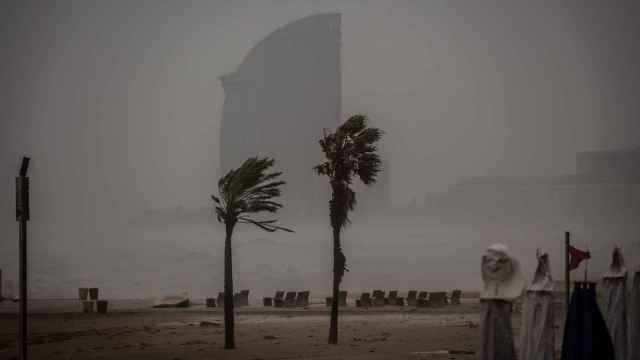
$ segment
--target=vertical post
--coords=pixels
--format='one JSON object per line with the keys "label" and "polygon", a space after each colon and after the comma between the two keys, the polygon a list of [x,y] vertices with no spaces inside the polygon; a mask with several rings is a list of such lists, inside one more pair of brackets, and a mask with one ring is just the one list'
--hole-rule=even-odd
{"label": "vertical post", "polygon": [[566,311],[568,311],[570,303],[570,280],[569,257],[570,235],[569,231],[565,231],[565,280],[566,302]]}
{"label": "vertical post", "polygon": [[26,176],[30,159],[27,157],[23,157],[19,175],[16,179],[16,218],[19,223],[19,272],[20,290],[19,313],[19,335],[19,347],[18,351],[20,360],[27,360],[28,356],[27,349],[27,315],[28,311],[27,306],[27,232],[27,222],[29,219],[29,178]]}

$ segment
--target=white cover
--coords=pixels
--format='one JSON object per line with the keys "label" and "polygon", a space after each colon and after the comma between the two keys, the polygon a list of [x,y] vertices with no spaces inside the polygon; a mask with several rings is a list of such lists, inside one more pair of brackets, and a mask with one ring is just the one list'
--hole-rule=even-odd
{"label": "white cover", "polygon": [[635,272],[631,294],[630,313],[630,324],[628,338],[629,336],[629,349],[628,358],[629,360],[636,359],[640,359],[640,270]]}
{"label": "white cover", "polygon": [[628,342],[627,316],[626,303],[626,277],[605,277],[603,281],[604,299],[604,315],[614,347],[616,360],[627,360]]}
{"label": "white cover", "polygon": [[605,274],[603,278],[618,278],[627,277],[627,270],[620,248],[615,245],[612,256],[612,261],[608,270]]}
{"label": "white cover", "polygon": [[481,333],[478,360],[516,360],[516,356],[513,335],[513,331],[511,323],[512,305],[511,301],[497,300],[489,300],[481,299],[480,329]]}
{"label": "white cover", "polygon": [[526,292],[525,297],[520,336],[521,345],[519,355],[519,360],[553,360],[555,348],[554,317],[553,306],[553,293],[546,291],[530,291]]}
{"label": "white cover", "polygon": [[549,258],[547,253],[540,253],[540,251],[537,255],[538,264],[536,269],[532,283],[527,289],[531,291],[545,291],[552,292],[554,289],[554,283],[553,279],[551,275],[551,269],[549,263]]}
{"label": "white cover", "polygon": [[482,278],[484,285],[480,295],[480,299],[492,299],[509,301],[513,301],[520,298],[525,287],[525,282],[519,262],[511,256],[508,247],[502,244],[494,244],[488,248],[482,258],[481,268]]}

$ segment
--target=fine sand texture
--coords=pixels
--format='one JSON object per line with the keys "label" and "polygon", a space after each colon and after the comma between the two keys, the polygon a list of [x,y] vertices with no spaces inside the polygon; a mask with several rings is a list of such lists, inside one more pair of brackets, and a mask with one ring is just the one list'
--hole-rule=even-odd
{"label": "fine sand texture", "polygon": [[[30,359],[62,359],[272,359],[475,359],[479,335],[479,305],[476,299],[464,301],[462,305],[436,309],[426,308],[390,307],[367,309],[348,307],[341,309],[338,345],[327,345],[329,317],[328,309],[319,303],[304,309],[280,309],[257,307],[241,308],[236,310],[236,350],[224,350],[223,315],[220,308],[209,309],[200,304],[183,309],[152,309],[141,302],[136,306],[128,304],[117,306],[107,314],[83,314],[78,311],[79,304],[72,302],[45,305],[35,303],[29,319],[30,331]],[[16,333],[17,321],[14,304],[0,304],[0,359],[13,359],[16,355]],[[516,313],[514,317],[514,326],[517,334],[519,317]]]}

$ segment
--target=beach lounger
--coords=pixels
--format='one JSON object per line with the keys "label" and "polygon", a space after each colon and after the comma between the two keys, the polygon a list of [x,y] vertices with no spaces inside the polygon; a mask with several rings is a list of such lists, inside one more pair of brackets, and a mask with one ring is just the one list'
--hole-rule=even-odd
{"label": "beach lounger", "polygon": [[296,297],[297,293],[295,292],[287,292],[285,296],[284,302],[284,306],[287,307],[294,307],[296,304]]}
{"label": "beach lounger", "polygon": [[308,291],[300,291],[302,292],[298,292],[296,300],[296,306],[303,307],[308,306],[309,304],[309,296],[310,292]]}
{"label": "beach lounger", "polygon": [[437,308],[445,306],[447,303],[447,293],[445,292],[432,292],[429,297],[429,306],[432,307]]}
{"label": "beach lounger", "polygon": [[414,306],[414,308],[417,304],[416,302],[417,292],[416,290],[412,290],[408,292],[407,301],[407,305],[410,306]]}
{"label": "beach lounger", "polygon": [[397,290],[391,290],[393,291],[389,291],[388,299],[387,303],[389,304],[387,305],[396,305],[396,300],[398,292]]}
{"label": "beach lounger", "polygon": [[264,297],[263,300],[263,306],[268,307],[269,307],[273,306],[273,298],[269,297]]}
{"label": "beach lounger", "polygon": [[216,306],[216,299],[212,298],[206,298],[206,307],[209,308],[215,308]]}
{"label": "beach lounger", "polygon": [[373,295],[373,306],[376,307],[383,307],[385,304],[385,295],[384,291],[378,290],[374,290]]}
{"label": "beach lounger", "polygon": [[339,296],[339,306],[342,307],[346,307],[347,305],[347,300],[348,292],[346,291],[340,291]]}
{"label": "beach lounger", "polygon": [[[346,291],[340,291],[339,294],[338,303],[339,307],[346,307],[347,305],[347,300],[348,292]],[[325,299],[325,303],[327,307],[331,307],[333,303],[333,298],[331,297],[326,297]]]}
{"label": "beach lounger", "polygon": [[405,305],[404,300],[404,298],[400,297],[396,297],[395,300],[395,304],[396,306],[400,306],[403,307]]}
{"label": "beach lounger", "polygon": [[430,294],[426,291],[420,291],[418,294],[416,301],[416,306],[419,307],[428,307],[429,305],[428,298],[428,294]]}
{"label": "beach lounger", "polygon": [[249,290],[241,290],[239,294],[239,306],[249,306]]}
{"label": "beach lounger", "polygon": [[283,291],[276,291],[275,295],[273,299],[273,305],[276,307],[283,307],[284,305],[284,298],[285,292]]}
{"label": "beach lounger", "polygon": [[461,290],[454,290],[453,289],[452,294],[450,301],[450,304],[453,305],[460,305],[461,303]]}
{"label": "beach lounger", "polygon": [[356,307],[371,307],[372,303],[371,298],[369,293],[362,293],[360,299],[357,299],[356,302]]}

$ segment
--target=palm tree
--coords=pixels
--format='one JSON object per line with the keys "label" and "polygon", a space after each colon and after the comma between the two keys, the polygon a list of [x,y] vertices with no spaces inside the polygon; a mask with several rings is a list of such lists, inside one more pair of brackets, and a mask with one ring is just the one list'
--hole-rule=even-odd
{"label": "palm tree", "polygon": [[354,209],[356,202],[355,193],[351,187],[354,174],[366,185],[370,185],[374,183],[379,172],[381,162],[375,145],[380,139],[383,133],[380,129],[367,126],[368,119],[363,115],[354,115],[338,128],[335,133],[325,133],[319,142],[326,159],[323,163],[314,167],[317,174],[328,176],[332,191],[332,196],[329,202],[330,208],[330,219],[333,232],[333,296],[329,336],[329,344],[337,344],[338,336],[338,307],[339,287],[345,272],[349,270],[346,265],[346,258],[341,248],[340,235],[341,231],[349,221],[348,212]]}
{"label": "palm tree", "polygon": [[224,255],[225,262],[224,267],[224,310],[225,332],[225,349],[235,349],[234,326],[234,315],[231,240],[234,228],[237,223],[247,223],[255,225],[264,230],[270,232],[280,230],[294,232],[289,229],[275,225],[277,220],[259,220],[248,217],[253,214],[265,211],[274,213],[283,205],[273,200],[281,195],[281,187],[286,182],[274,180],[283,173],[279,172],[267,173],[268,169],[274,164],[274,160],[269,158],[261,158],[254,157],[248,159],[237,169],[232,169],[218,181],[218,190],[219,196],[211,196],[216,204],[215,210],[218,221],[225,224],[226,232]]}

